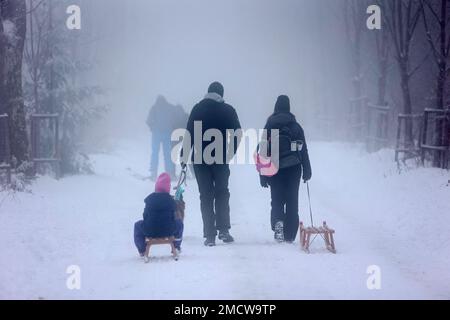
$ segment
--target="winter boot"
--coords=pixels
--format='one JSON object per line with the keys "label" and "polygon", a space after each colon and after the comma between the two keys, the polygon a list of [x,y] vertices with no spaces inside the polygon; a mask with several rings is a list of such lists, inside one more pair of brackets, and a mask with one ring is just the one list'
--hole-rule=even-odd
{"label": "winter boot", "polygon": [[279,221],[275,224],[274,239],[278,242],[282,242],[285,240],[284,237],[284,225],[283,221]]}
{"label": "winter boot", "polygon": [[232,237],[228,231],[220,231],[218,236],[219,240],[221,240],[225,243],[230,243],[234,242],[234,238]]}
{"label": "winter boot", "polygon": [[212,247],[216,245],[215,241],[215,237],[207,237],[205,241],[204,240],[204,245],[208,247]]}

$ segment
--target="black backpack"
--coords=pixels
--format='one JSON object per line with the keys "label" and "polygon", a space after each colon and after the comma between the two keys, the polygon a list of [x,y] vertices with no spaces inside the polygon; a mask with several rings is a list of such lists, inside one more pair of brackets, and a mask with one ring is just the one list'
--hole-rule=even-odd
{"label": "black backpack", "polygon": [[[287,168],[292,167],[298,165],[302,163],[302,158],[301,153],[303,146],[303,141],[299,140],[296,140],[293,136],[292,130],[294,125],[299,125],[296,123],[290,123],[279,130],[277,138],[279,142],[279,169]],[[271,152],[272,155],[272,149]]]}

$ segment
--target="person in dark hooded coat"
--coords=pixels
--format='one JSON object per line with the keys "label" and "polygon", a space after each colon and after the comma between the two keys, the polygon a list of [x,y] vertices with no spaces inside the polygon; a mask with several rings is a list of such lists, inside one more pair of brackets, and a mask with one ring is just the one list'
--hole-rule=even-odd
{"label": "person in dark hooded coat", "polygon": [[[297,121],[295,116],[290,111],[290,101],[288,96],[283,95],[278,97],[275,107],[274,113],[268,118],[265,128],[270,136],[271,130],[279,130],[279,135],[287,136],[289,140],[288,146],[288,150],[283,150],[283,144],[281,139],[279,145],[279,169],[276,175],[269,177],[260,175],[261,186],[265,188],[270,186],[271,192],[271,225],[274,232],[275,239],[278,241],[294,242],[299,227],[298,196],[301,177],[306,182],[311,179],[312,172],[304,130]],[[301,150],[292,150],[292,142],[297,142],[301,143]]]}

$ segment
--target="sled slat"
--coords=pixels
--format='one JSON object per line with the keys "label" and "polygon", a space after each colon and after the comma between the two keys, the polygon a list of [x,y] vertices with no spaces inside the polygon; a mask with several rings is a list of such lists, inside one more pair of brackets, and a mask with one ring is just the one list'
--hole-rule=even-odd
{"label": "sled slat", "polygon": [[145,240],[147,244],[156,245],[165,244],[169,244],[175,240],[174,237],[169,237],[171,238],[146,238],[146,240]]}

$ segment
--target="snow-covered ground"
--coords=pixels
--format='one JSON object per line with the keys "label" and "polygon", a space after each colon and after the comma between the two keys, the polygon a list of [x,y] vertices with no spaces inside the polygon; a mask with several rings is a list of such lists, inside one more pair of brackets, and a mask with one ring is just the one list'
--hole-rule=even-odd
{"label": "snow-covered ground", "polygon": [[[189,180],[186,195],[187,206],[182,257],[177,263],[168,257],[169,249],[162,245],[153,252],[158,257],[146,265],[137,255],[132,238],[133,223],[141,218],[144,197],[153,190],[153,184],[137,177],[147,174],[149,150],[139,142],[120,142],[115,152],[94,155],[96,175],[67,177],[59,181],[43,176],[31,186],[31,193],[0,193],[0,298],[43,299],[284,299],[416,299],[450,299],[450,191],[448,171],[422,168],[407,170],[399,174],[393,161],[392,151],[382,151],[373,155],[367,155],[356,147],[335,143],[310,143],[310,149],[314,175],[311,184],[313,207],[317,221],[326,220],[336,231],[337,256],[327,253],[318,238],[313,244],[312,254],[308,255],[300,250],[298,242],[293,245],[274,243],[269,224],[269,190],[261,189],[254,166],[233,166],[231,180],[232,233],[237,240],[235,244],[207,248],[202,245],[202,227],[197,188],[194,180]],[[75,264],[81,268],[81,290],[68,290],[66,268]],[[378,265],[381,271],[381,290],[367,289],[367,267]],[[308,210],[305,185],[301,184],[301,219],[308,222]]]}

